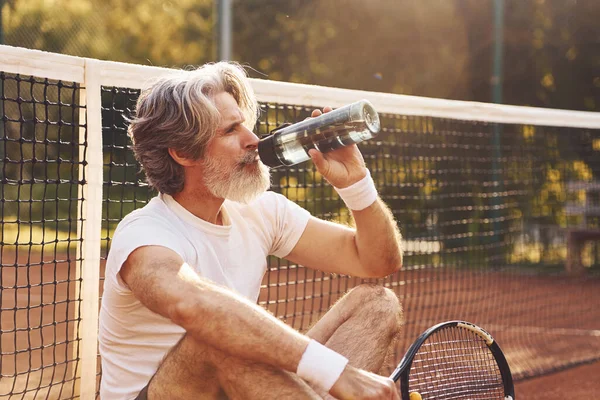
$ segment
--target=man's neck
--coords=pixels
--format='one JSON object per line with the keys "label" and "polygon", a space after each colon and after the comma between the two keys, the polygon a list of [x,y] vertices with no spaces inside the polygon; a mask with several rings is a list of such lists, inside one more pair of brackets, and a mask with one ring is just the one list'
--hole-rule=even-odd
{"label": "man's neck", "polygon": [[178,203],[188,211],[197,217],[210,223],[218,225],[223,225],[221,210],[224,199],[215,197],[203,191],[194,192],[188,191],[184,190],[172,196]]}

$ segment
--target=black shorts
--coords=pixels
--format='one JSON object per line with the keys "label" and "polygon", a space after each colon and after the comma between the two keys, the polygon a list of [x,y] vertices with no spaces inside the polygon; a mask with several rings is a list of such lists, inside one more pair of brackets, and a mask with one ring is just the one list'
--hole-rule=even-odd
{"label": "black shorts", "polygon": [[148,398],[148,385],[142,389],[138,395],[135,400],[147,400]]}

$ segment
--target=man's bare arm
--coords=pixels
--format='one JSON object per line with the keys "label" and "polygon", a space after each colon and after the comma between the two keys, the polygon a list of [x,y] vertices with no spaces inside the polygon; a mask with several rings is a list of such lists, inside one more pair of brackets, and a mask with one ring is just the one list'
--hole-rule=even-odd
{"label": "man's bare arm", "polygon": [[390,210],[381,200],[377,199],[372,205],[361,211],[353,211],[356,229],[315,218],[311,218],[303,234],[294,249],[286,258],[291,261],[305,266],[326,272],[343,274],[362,277],[381,277],[386,276],[400,269],[402,264],[402,253],[401,236]]}
{"label": "man's bare arm", "polygon": [[352,212],[356,226],[356,232],[355,241],[358,251],[359,258],[361,263],[364,268],[371,272],[375,271],[381,277],[388,275],[400,269],[403,262],[403,249],[400,231],[391,211],[383,201],[378,197],[375,203],[363,210]]}
{"label": "man's bare arm", "polygon": [[[134,250],[122,266],[120,274],[138,300],[151,310],[171,320],[185,329],[191,337],[233,356],[251,361],[270,365],[295,373],[304,351],[308,345],[309,339],[277,319],[262,308],[229,290],[201,277],[172,250],[159,246],[146,246]],[[378,399],[397,399],[397,393],[391,381],[348,365],[329,393],[340,399],[359,398]]]}
{"label": "man's bare arm", "polygon": [[147,246],[136,249],[128,258],[121,268],[121,276],[138,300],[152,311],[168,318],[185,329],[192,337],[218,349],[241,358],[273,365],[294,372],[308,343],[309,339],[286,325],[271,315],[267,311],[230,290],[201,277],[172,250],[158,246]]}

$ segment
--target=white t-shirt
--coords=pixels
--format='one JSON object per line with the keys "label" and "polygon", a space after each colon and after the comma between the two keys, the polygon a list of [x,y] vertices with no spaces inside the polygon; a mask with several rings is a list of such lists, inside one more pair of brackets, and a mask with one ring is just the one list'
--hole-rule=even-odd
{"label": "white t-shirt", "polygon": [[99,323],[99,347],[102,358],[101,398],[107,400],[134,399],[152,377],[166,353],[181,339],[184,329],[165,318],[149,310],[138,301],[119,275],[120,268],[132,251],[141,246],[157,245],[169,248],[178,253],[199,275],[219,284],[226,286],[252,301],[257,301],[262,279],[267,267],[267,255],[284,257],[290,253],[302,234],[310,217],[308,212],[279,194],[267,192],[248,205],[225,200],[222,207],[223,226],[211,224],[196,217],[176,202],[171,196],[162,194],[152,199],[146,206],[127,215],[118,226],[114,234],[106,266],[104,288]]}

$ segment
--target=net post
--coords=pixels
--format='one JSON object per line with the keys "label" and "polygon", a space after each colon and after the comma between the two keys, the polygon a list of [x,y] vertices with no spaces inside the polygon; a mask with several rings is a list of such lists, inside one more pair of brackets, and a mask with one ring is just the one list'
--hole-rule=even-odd
{"label": "net post", "polygon": [[217,25],[218,37],[217,43],[219,60],[224,61],[231,60],[232,58],[232,0],[217,0],[217,19],[218,17]]}
{"label": "net post", "polygon": [[80,160],[86,162],[79,167],[80,190],[79,214],[80,220],[78,227],[81,231],[78,236],[83,239],[78,249],[78,258],[81,262],[81,268],[77,269],[77,278],[80,282],[76,299],[80,299],[79,310],[80,322],[78,328],[78,336],[81,340],[79,347],[79,361],[76,373],[80,398],[84,400],[95,398],[96,390],[98,313],[99,309],[100,258],[101,240],[102,204],[103,172],[101,108],[101,88],[99,63],[95,60],[85,60],[84,86],[80,91],[80,102],[83,107],[80,112],[80,121],[86,121],[80,128]]}
{"label": "net post", "polygon": [[[493,123],[492,151],[492,178],[495,185],[493,190],[499,195],[492,197],[492,214],[494,235],[491,239],[493,244],[495,242],[500,246],[504,239],[502,232],[501,220],[502,214],[501,210],[502,202],[500,197],[504,191],[502,166],[500,161],[502,156],[502,139],[503,131],[502,126],[498,123]],[[493,86],[492,87],[492,102],[496,104],[502,104],[503,100],[503,50],[504,28],[504,0],[494,0],[494,53],[492,75]],[[492,252],[493,257],[492,262],[492,267],[504,267],[507,261],[496,259],[496,250]]]}
{"label": "net post", "polygon": [[0,45],[3,44],[4,44],[4,30],[2,20],[3,22],[3,10],[5,3],[5,1],[4,0],[0,0]]}

